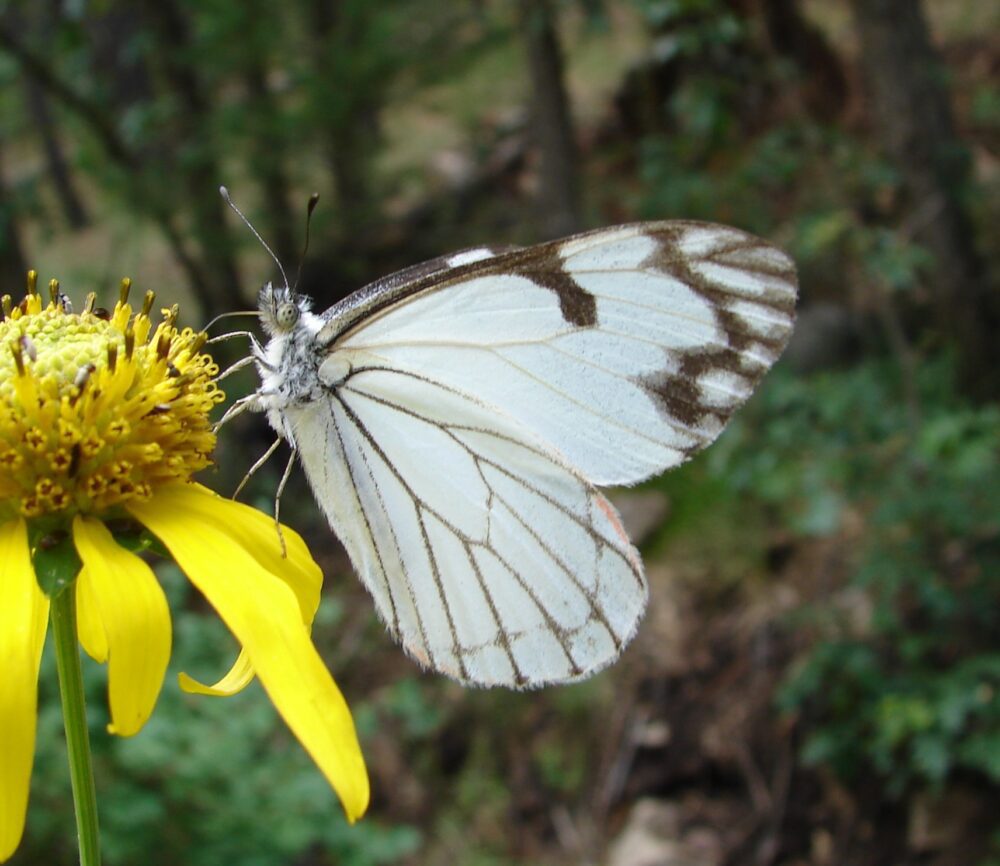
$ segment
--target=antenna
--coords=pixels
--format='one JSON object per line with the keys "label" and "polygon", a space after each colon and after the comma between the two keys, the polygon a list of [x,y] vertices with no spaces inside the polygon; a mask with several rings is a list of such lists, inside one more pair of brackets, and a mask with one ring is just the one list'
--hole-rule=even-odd
{"label": "antenna", "polygon": [[229,192],[225,186],[220,186],[219,189],[221,195],[229,206],[240,218],[250,230],[275,262],[287,288],[289,285],[287,277],[281,264],[275,254],[263,239],[248,219],[233,202],[230,196]]}
{"label": "antenna", "polygon": [[256,310],[249,310],[247,311],[237,311],[227,312],[219,314],[209,321],[201,330],[206,331],[219,321],[225,318],[243,316],[258,316],[261,314]]}
{"label": "antenna", "polygon": [[304,262],[309,245],[310,227],[312,215],[319,200],[319,192],[314,192],[310,197],[307,206],[307,215],[304,246],[301,254],[296,276],[296,280],[293,288],[293,292],[297,289],[301,276]]}

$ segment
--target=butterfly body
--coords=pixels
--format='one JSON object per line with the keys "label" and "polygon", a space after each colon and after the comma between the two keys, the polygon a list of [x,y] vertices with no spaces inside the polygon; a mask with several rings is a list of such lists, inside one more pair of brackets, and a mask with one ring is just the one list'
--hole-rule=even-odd
{"label": "butterfly body", "polygon": [[635,633],[648,597],[642,565],[612,505],[596,488],[636,482],[678,464],[712,441],[780,353],[791,330],[795,295],[794,267],[784,252],[734,229],[684,221],[618,226],[524,249],[482,247],[445,256],[376,281],[318,316],[305,299],[286,288],[264,287],[258,306],[270,340],[258,362],[262,381],[257,403],[297,453],[315,494],[391,632],[418,661],[467,684],[527,687],[582,678],[615,660]]}
{"label": "butterfly body", "polygon": [[286,288],[275,288],[269,282],[261,290],[258,297],[258,308],[263,328],[270,338],[264,350],[257,358],[257,367],[261,380],[261,386],[257,393],[254,408],[266,413],[269,423],[277,433],[294,447],[296,440],[288,421],[297,411],[326,397],[318,371],[321,359],[314,347],[315,337],[324,322],[312,313],[309,299]]}

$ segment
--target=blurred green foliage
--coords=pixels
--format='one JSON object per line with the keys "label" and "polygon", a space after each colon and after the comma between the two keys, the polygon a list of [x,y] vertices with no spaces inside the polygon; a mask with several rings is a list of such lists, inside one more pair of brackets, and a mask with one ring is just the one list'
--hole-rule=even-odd
{"label": "blurred green foliage", "polygon": [[926,358],[916,369],[916,382],[904,383],[895,363],[874,360],[851,370],[804,378],[777,375],[736,428],[708,457],[713,471],[721,475],[743,508],[764,508],[801,537],[837,537],[851,574],[849,583],[815,608],[806,607],[798,622],[813,631],[816,642],[794,668],[777,697],[780,708],[801,716],[806,734],[802,757],[809,763],[827,763],[851,779],[875,772],[897,796],[916,783],[939,785],[960,769],[1000,783],[1000,656],[995,639],[1000,630],[1000,406],[974,406],[957,396],[947,358]]}

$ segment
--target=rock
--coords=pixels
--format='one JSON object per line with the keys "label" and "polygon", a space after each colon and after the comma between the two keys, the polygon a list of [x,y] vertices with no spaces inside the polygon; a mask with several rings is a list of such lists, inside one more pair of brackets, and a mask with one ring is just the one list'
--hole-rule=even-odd
{"label": "rock", "polygon": [[635,801],[625,826],[609,848],[606,866],[719,866],[722,862],[720,846],[705,838],[706,829],[698,828],[682,833],[680,808],[675,802],[648,798]]}
{"label": "rock", "polygon": [[[913,797],[910,806],[907,836],[907,844],[911,850],[922,853],[937,851],[954,851],[960,849],[962,841],[973,836],[972,831],[977,822],[983,819],[983,798],[979,792],[955,785],[937,794],[926,792],[919,793]],[[979,858],[973,856],[970,863]]]}

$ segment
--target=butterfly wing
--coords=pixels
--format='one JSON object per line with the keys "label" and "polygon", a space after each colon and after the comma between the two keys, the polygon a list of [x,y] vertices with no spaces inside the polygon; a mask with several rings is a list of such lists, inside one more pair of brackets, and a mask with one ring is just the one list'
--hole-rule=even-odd
{"label": "butterfly wing", "polygon": [[383,292],[356,297],[319,334],[320,345],[356,367],[380,365],[426,376],[502,409],[538,435],[597,486],[631,484],[678,464],[714,440],[783,349],[792,328],[796,288],[794,266],[785,253],[759,239],[734,229],[688,221],[625,225],[497,256]]}
{"label": "butterfly wing", "polygon": [[446,254],[408,267],[373,281],[336,304],[323,313],[323,318],[329,321],[342,322],[349,313],[355,313],[364,302],[399,297],[408,293],[416,286],[431,284],[447,272],[453,272],[459,268],[490,259],[502,254],[516,251],[522,248],[511,245],[481,245]]}
{"label": "butterfly wing", "polygon": [[615,659],[635,631],[647,597],[641,563],[610,504],[590,483],[520,425],[492,407],[435,381],[390,369],[369,369],[353,373],[322,402],[290,410],[288,416],[302,461],[317,496],[392,634],[415,659],[464,683],[524,687],[584,677]]}
{"label": "butterfly wing", "polygon": [[647,597],[641,565],[613,509],[595,486],[633,483],[681,462],[714,439],[782,350],[792,327],[795,290],[794,266],[784,253],[756,238],[728,228],[685,221],[620,226],[522,250],[474,259],[443,270],[375,284],[329,311],[317,339],[329,398],[286,410],[310,482],[390,629],[416,659],[464,682],[527,686],[582,677],[613,661],[635,631]]}

